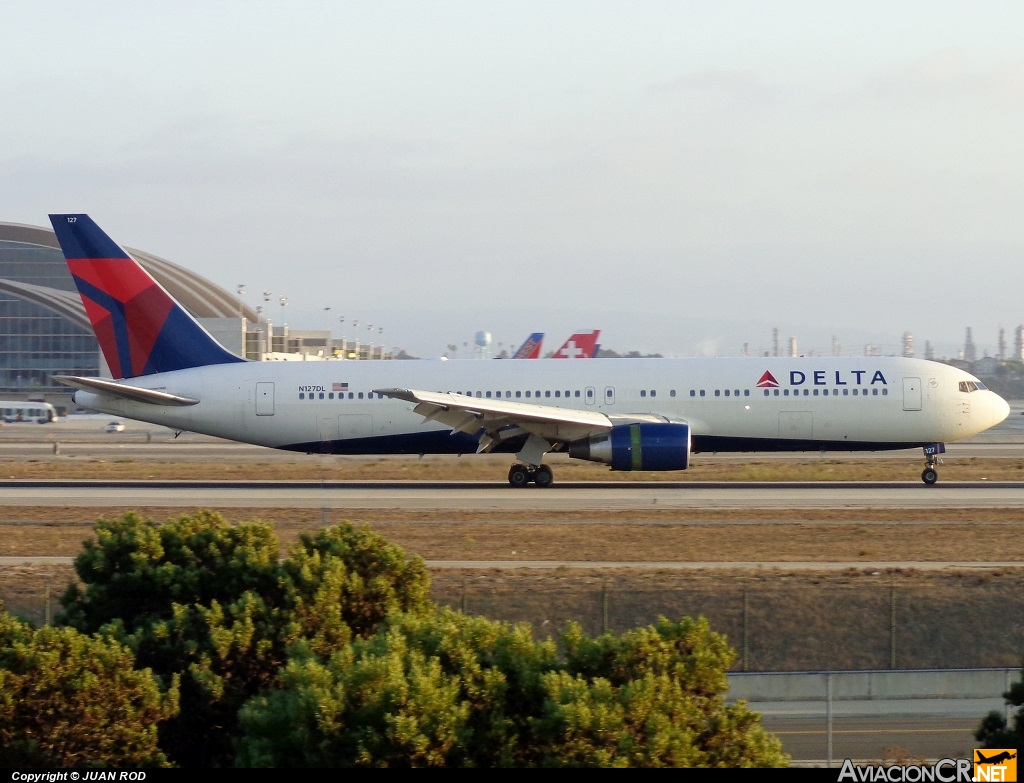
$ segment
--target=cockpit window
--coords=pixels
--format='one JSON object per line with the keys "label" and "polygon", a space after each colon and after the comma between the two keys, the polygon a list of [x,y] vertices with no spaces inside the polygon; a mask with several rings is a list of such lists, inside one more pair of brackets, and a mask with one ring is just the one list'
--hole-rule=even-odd
{"label": "cockpit window", "polygon": [[968,381],[959,381],[959,392],[968,393],[979,390],[983,390],[988,389],[982,382]]}
{"label": "cockpit window", "polygon": [[979,381],[975,384],[978,390],[987,390],[987,386]]}

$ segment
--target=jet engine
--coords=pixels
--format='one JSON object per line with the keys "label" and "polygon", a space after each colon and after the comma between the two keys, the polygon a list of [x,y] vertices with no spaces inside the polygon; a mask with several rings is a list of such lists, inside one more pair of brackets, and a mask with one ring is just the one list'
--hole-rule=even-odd
{"label": "jet engine", "polygon": [[641,423],[613,427],[605,433],[570,443],[568,450],[570,457],[609,464],[613,470],[629,471],[638,470],[660,471],[665,470],[685,470],[688,466],[691,443],[690,428],[688,424],[672,423]]}

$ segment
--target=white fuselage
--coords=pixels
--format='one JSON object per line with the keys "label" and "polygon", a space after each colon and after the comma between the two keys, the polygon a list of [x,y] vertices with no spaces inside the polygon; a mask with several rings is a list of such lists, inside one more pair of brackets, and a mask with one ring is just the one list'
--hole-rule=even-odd
{"label": "white fuselage", "polygon": [[1008,413],[1008,404],[964,371],[938,362],[894,357],[857,358],[773,358],[409,361],[252,362],[209,366],[129,379],[124,383],[198,399],[197,405],[178,407],[137,402],[81,390],[75,393],[76,404],[109,414],[269,447],[345,453],[430,453],[474,451],[471,437],[446,437],[450,428],[413,412],[413,404],[372,394],[374,388],[408,388],[600,412],[609,416],[654,415],[691,425],[694,450],[773,450],[898,448],[956,440],[978,433],[1002,421]]}

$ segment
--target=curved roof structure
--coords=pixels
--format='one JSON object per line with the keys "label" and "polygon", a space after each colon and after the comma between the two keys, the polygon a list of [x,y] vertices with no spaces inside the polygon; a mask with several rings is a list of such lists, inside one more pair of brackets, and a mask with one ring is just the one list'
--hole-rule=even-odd
{"label": "curved roof structure", "polygon": [[[156,255],[129,247],[124,248],[177,300],[197,318],[237,318],[239,314],[251,321],[258,321],[255,309],[240,303],[238,297],[201,276]],[[56,313],[89,327],[89,323],[76,291],[70,299],[59,289],[33,285],[0,276],[0,290],[36,303]],[[60,253],[60,248],[52,229],[16,223],[0,222],[0,242],[12,242],[53,249]],[[66,273],[70,290],[74,291],[70,273]],[[81,318],[73,316],[72,311],[79,313]]]}
{"label": "curved roof structure", "polygon": [[[51,379],[56,374],[93,376],[103,371],[96,338],[54,233],[50,228],[0,221],[0,396],[22,399],[27,396],[54,395],[54,402],[68,397],[70,390]],[[254,323],[258,321],[257,312],[228,291],[176,264],[144,251],[125,248],[157,281],[197,319],[203,319],[208,325],[220,319],[237,324],[240,315]]]}

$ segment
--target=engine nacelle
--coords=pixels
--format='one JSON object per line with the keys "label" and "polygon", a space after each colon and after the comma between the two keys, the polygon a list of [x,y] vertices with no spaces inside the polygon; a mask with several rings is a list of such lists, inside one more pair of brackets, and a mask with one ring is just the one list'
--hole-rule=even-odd
{"label": "engine nacelle", "polygon": [[688,424],[666,423],[642,423],[612,427],[608,432],[569,444],[569,455],[574,458],[609,464],[613,470],[629,471],[638,470],[662,471],[667,470],[685,470],[688,466],[691,443],[690,428]]}

